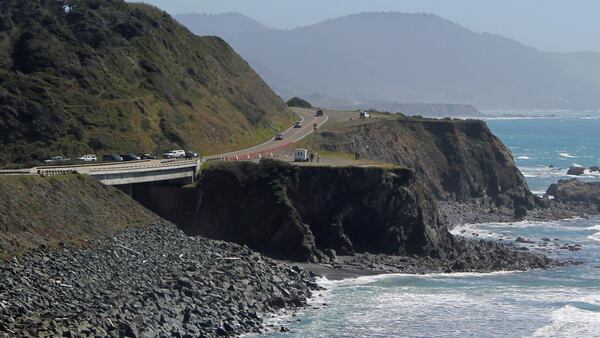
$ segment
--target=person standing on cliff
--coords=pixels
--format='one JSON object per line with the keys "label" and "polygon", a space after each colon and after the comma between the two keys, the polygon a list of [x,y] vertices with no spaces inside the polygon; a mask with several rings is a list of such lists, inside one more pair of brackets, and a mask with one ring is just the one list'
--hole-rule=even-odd
{"label": "person standing on cliff", "polygon": [[317,163],[321,162],[320,161],[320,155],[317,153],[316,152]]}

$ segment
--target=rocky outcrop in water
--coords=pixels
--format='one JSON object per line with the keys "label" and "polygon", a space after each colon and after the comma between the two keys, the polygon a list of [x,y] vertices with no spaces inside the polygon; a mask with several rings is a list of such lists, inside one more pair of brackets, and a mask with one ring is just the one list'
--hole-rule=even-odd
{"label": "rocky outcrop in water", "polygon": [[600,207],[600,182],[584,182],[577,179],[572,179],[568,180],[561,180],[557,183],[550,186],[546,193],[547,196],[553,196],[555,202],[566,203],[588,204],[597,208]]}
{"label": "rocky outcrop in water", "polygon": [[580,166],[571,166],[568,170],[567,175],[580,176],[584,174],[585,172],[585,168]]}
{"label": "rocky outcrop in water", "polygon": [[59,250],[37,249],[24,256],[0,263],[0,336],[59,337],[166,337],[195,337],[236,336],[248,332],[263,333],[265,315],[287,308],[302,307],[316,286],[304,271],[281,264],[239,245],[187,236],[171,224],[157,224],[126,229],[113,236],[96,240],[83,247],[65,246]]}

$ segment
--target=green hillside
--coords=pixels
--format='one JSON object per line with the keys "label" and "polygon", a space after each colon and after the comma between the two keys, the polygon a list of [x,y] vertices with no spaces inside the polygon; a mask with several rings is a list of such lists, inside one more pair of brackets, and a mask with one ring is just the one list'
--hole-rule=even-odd
{"label": "green hillside", "polygon": [[121,0],[2,0],[0,4],[0,163],[14,163],[43,159],[53,155],[73,156],[90,152],[101,154],[115,152],[156,152],[171,148],[191,148],[207,153],[230,150],[265,140],[294,121],[294,117],[285,104],[235,52],[220,38],[195,36],[175,21],[166,13],[148,5],[126,3]]}

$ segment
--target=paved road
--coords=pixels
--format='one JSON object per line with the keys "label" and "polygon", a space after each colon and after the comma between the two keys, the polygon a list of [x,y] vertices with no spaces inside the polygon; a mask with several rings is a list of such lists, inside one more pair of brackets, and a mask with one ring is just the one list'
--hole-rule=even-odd
{"label": "paved road", "polygon": [[[315,109],[292,109],[299,116],[302,123],[302,128],[290,128],[283,132],[283,140],[276,140],[272,139],[262,144],[249,148],[233,152],[205,157],[204,161],[224,159],[232,160],[236,159],[243,159],[248,157],[255,158],[260,154],[265,157],[272,152],[290,145],[301,140],[313,132],[313,124],[316,123],[319,127],[328,121],[328,116],[315,117]],[[38,170],[42,170],[46,174],[74,171],[81,173],[88,174],[95,172],[114,172],[123,171],[142,170],[154,168],[165,168],[185,166],[189,166],[194,160],[170,160],[158,159],[156,160],[147,160],[127,162],[94,163],[73,165],[55,166],[45,166],[19,170],[0,170],[0,174],[38,174]]]}
{"label": "paved road", "polygon": [[282,133],[284,139],[280,140],[272,139],[260,145],[238,151],[228,153],[205,157],[205,160],[212,161],[210,160],[229,159],[242,159],[249,157],[254,158],[258,156],[258,155],[267,156],[271,153],[286,147],[303,139],[314,132],[313,125],[316,123],[319,128],[329,120],[328,115],[317,117],[315,115],[316,110],[312,109],[293,108],[292,110],[299,116],[302,124],[302,128],[294,128],[292,127]]}

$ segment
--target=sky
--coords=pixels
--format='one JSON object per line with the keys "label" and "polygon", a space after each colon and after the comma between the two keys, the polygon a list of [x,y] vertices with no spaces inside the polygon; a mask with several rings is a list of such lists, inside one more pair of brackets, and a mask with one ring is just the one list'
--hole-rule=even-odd
{"label": "sky", "polygon": [[600,52],[600,21],[597,17],[600,13],[600,0],[594,0],[134,0],[152,4],[172,14],[197,13],[217,14],[234,12],[246,15],[269,27],[286,29],[313,24],[328,19],[355,13],[377,11],[422,12],[435,14],[460,24],[474,31],[494,33],[515,39],[527,45],[546,51],[570,52],[575,51],[593,51]]}

